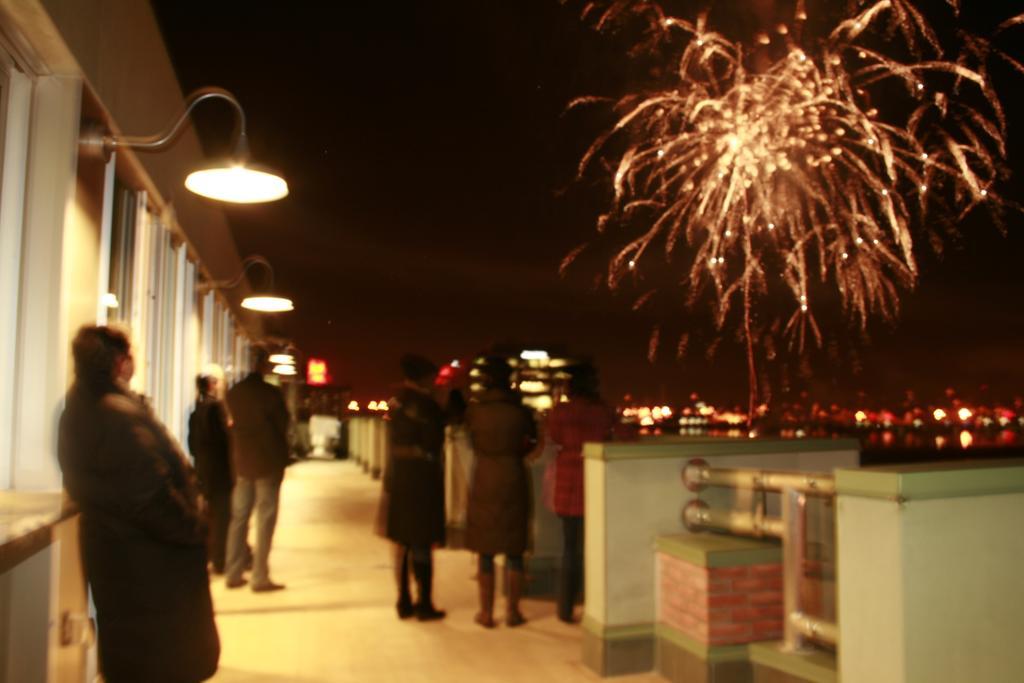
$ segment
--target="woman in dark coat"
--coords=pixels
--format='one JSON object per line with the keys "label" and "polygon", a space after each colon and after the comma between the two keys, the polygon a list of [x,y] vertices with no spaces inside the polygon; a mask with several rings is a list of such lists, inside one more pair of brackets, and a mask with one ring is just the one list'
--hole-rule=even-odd
{"label": "woman in dark coat", "polygon": [[226,410],[223,402],[218,397],[219,378],[213,372],[197,376],[197,404],[189,419],[188,447],[194,459],[199,487],[208,504],[208,516],[210,528],[208,543],[208,552],[214,573],[223,574],[225,567],[227,534],[231,515],[231,496],[234,479],[231,465],[230,446]]}
{"label": "woman in dark coat", "polygon": [[[433,575],[432,546],[445,543],[443,448],[445,421],[444,411],[432,396],[433,384],[438,371],[436,366],[427,359],[410,354],[402,358],[401,365],[405,380],[402,390],[390,405],[390,440],[389,461],[386,468],[382,501],[384,534],[396,544],[395,568],[399,594],[397,609],[399,617],[404,619],[415,615],[421,622],[445,617],[445,612],[435,608],[432,602],[432,581]],[[408,579],[410,559],[418,590],[418,601],[413,605]]]}
{"label": "woman in dark coat", "polygon": [[60,424],[58,452],[66,489],[80,509],[82,559],[96,607],[100,666],[107,683],[184,683],[205,680],[216,672],[220,648],[208,585],[205,525],[191,471],[176,443],[146,407],[128,392],[126,382],[134,369],[129,341],[121,331],[106,327],[85,326],[72,341],[76,379],[68,393]]}
{"label": "woman in dark coat", "polygon": [[467,547],[479,554],[478,572],[480,611],[474,620],[486,628],[494,627],[493,610],[495,581],[494,556],[501,553],[506,556],[508,591],[506,622],[510,627],[526,622],[519,609],[524,580],[523,555],[527,547],[531,495],[528,473],[523,459],[534,447],[536,440],[536,425],[530,412],[510,388],[510,368],[503,360],[492,359],[482,368],[485,390],[478,402],[470,406],[467,416],[468,427],[475,454],[475,465],[469,493],[466,540]]}

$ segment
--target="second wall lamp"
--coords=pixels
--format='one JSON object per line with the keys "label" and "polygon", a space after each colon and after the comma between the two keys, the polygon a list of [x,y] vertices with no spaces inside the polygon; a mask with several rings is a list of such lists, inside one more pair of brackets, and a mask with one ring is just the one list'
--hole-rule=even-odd
{"label": "second wall lamp", "polygon": [[210,281],[203,283],[199,286],[200,294],[215,289],[228,289],[238,286],[242,281],[248,269],[254,265],[262,265],[268,269],[270,277],[267,289],[245,298],[240,304],[244,308],[258,312],[269,313],[285,312],[295,310],[292,300],[272,294],[273,284],[273,268],[267,259],[259,255],[252,255],[242,259],[242,271],[238,276],[230,280]]}
{"label": "second wall lamp", "polygon": [[245,113],[238,101],[230,92],[221,88],[205,87],[195,91],[186,98],[184,110],[165,131],[152,136],[136,137],[114,135],[107,130],[84,130],[79,142],[83,149],[101,155],[108,160],[116,149],[129,148],[145,152],[160,151],[171,145],[179,135],[193,108],[204,100],[217,99],[227,101],[234,108],[238,121],[237,138],[230,158],[195,170],[188,175],[185,181],[186,188],[197,194],[217,200],[236,203],[257,203],[278,200],[288,195],[288,184],[280,175],[266,167],[250,163]]}

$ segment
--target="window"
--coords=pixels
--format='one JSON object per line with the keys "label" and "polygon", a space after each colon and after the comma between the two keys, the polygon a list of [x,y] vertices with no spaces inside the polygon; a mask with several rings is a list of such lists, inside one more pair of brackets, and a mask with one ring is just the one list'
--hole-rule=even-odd
{"label": "window", "polygon": [[0,490],[10,488],[13,480],[15,417],[15,383],[17,359],[17,339],[23,221],[23,204],[29,130],[31,80],[15,67],[13,60],[0,47],[0,379],[0,437]]}

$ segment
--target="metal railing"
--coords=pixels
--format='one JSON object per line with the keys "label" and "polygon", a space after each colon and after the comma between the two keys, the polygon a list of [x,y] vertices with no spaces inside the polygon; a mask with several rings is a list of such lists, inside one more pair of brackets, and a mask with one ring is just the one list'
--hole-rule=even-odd
{"label": "metal railing", "polygon": [[781,517],[767,517],[765,500],[763,496],[753,511],[712,508],[699,499],[692,500],[683,508],[683,522],[690,531],[715,530],[745,536],[778,538],[783,542],[784,648],[789,651],[797,651],[805,648],[808,639],[834,647],[838,646],[839,637],[836,623],[804,613],[802,604],[801,585],[807,560],[807,497],[835,498],[835,480],[830,474],[759,470],[752,468],[712,468],[703,460],[695,459],[688,462],[682,471],[683,483],[691,491],[698,492],[709,486],[748,490],[765,493],[774,492],[782,494]]}

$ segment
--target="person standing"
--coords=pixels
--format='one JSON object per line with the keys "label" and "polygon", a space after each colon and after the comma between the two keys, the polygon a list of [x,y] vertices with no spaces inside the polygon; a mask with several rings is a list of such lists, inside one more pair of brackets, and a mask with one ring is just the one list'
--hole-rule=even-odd
{"label": "person standing", "polygon": [[254,507],[256,511],[256,540],[252,561],[251,589],[255,592],[277,591],[286,587],[270,580],[269,555],[278,513],[280,487],[289,458],[288,437],[289,415],[281,390],[264,380],[263,375],[270,367],[266,350],[255,346],[252,353],[253,371],[228,391],[227,402],[233,422],[231,430],[232,455],[236,478],[231,500],[231,521],[229,527],[227,550],[226,582],[227,588],[239,588],[247,583],[243,576],[247,559],[247,541],[249,521]]}
{"label": "person standing", "polygon": [[495,583],[494,555],[505,554],[508,587],[506,624],[514,627],[526,622],[518,606],[524,587],[523,555],[527,546],[531,499],[529,475],[523,459],[536,445],[536,424],[530,412],[510,386],[511,369],[503,359],[489,359],[483,368],[482,379],[485,389],[478,401],[468,408],[467,419],[470,437],[476,457],[468,503],[466,545],[478,554],[478,576],[480,609],[474,620],[486,628],[494,628],[493,611]]}
{"label": "person standing", "polygon": [[219,368],[212,367],[196,378],[197,402],[189,420],[188,447],[194,459],[200,489],[207,501],[210,530],[208,545],[208,551],[214,574],[223,574],[225,570],[227,536],[231,513],[230,501],[233,484],[233,476],[230,459],[230,446],[226,410],[220,398],[220,385]]}
{"label": "person standing", "polygon": [[59,427],[58,456],[67,492],[80,509],[80,538],[83,565],[96,608],[99,658],[104,680],[110,683],[183,683],[205,680],[216,672],[220,650],[208,582],[205,521],[191,469],[175,440],[127,387],[133,365],[130,343],[125,333],[107,326],[84,326],[71,343],[76,379],[68,392]]}
{"label": "person standing", "polygon": [[[427,359],[413,354],[406,354],[400,361],[404,382],[398,396],[390,403],[390,445],[389,460],[385,475],[382,505],[384,535],[395,543],[395,568],[399,594],[397,606],[398,616],[403,619],[415,616],[421,621],[441,619],[446,613],[435,608],[432,601],[433,562],[432,547],[445,543],[444,491],[442,458],[445,423],[444,411],[432,395],[437,366]],[[408,578],[410,562],[418,589],[418,601],[413,604]]]}
{"label": "person standing", "polygon": [[559,448],[555,461],[556,472],[553,500],[554,512],[561,518],[563,527],[563,552],[557,608],[558,618],[567,623],[574,623],[574,609],[581,587],[583,572],[582,558],[584,494],[582,449],[585,443],[607,441],[612,437],[615,422],[614,411],[599,398],[597,370],[589,363],[571,368],[567,391],[569,401],[557,404],[549,415],[545,431],[545,439],[549,439]]}

